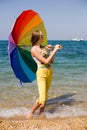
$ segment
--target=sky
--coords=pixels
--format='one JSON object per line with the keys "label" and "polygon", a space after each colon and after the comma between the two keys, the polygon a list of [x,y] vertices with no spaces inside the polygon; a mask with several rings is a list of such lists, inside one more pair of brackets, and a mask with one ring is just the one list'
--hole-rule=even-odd
{"label": "sky", "polygon": [[74,38],[82,38],[85,40],[87,40],[87,0],[0,0],[0,40],[7,40],[13,25],[16,19],[24,9],[25,10],[31,9],[39,13],[44,22],[47,33],[48,40],[70,40]]}

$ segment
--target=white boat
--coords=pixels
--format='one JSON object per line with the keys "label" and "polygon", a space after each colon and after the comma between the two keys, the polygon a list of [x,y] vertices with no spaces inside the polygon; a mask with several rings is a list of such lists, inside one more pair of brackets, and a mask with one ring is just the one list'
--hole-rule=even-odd
{"label": "white boat", "polygon": [[83,38],[75,38],[73,39],[71,40],[73,41],[83,41]]}

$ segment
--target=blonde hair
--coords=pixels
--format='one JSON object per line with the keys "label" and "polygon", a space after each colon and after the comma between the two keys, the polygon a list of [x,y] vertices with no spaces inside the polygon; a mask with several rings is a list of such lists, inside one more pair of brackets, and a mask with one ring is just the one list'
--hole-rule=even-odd
{"label": "blonde hair", "polygon": [[35,30],[32,34],[31,38],[32,46],[36,44],[37,40],[38,42],[40,38],[42,38],[43,35],[41,31],[39,30]]}

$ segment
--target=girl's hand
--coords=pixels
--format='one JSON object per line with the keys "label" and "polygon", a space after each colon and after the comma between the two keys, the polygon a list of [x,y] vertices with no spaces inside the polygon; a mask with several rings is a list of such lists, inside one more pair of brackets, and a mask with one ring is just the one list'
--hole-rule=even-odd
{"label": "girl's hand", "polygon": [[56,44],[58,45],[55,45],[54,49],[57,51],[58,50],[62,48],[62,45]]}
{"label": "girl's hand", "polygon": [[53,45],[47,45],[46,48],[50,50],[51,52],[53,47],[51,46]]}

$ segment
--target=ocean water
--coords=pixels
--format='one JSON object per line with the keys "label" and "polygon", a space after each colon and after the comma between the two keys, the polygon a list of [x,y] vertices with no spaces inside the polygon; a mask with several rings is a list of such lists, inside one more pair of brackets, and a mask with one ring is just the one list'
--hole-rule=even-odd
{"label": "ocean water", "polygon": [[[87,41],[79,41],[81,42],[75,41],[66,41],[48,40],[49,44],[56,45],[56,44],[60,44],[64,47],[62,49],[58,51],[54,58],[54,62],[52,66],[53,68],[53,78],[50,90],[49,91],[49,98],[46,104],[45,113],[46,117],[48,118],[59,117],[80,116],[87,116]],[[37,98],[38,97],[38,93],[36,81],[32,82],[34,83],[29,83],[23,84],[23,87],[21,87],[19,80],[16,78],[11,68],[9,61],[7,49],[8,43],[8,41],[0,41],[0,117],[9,118],[9,117],[18,116],[25,116],[31,109],[33,104]],[[37,115],[38,109],[35,114]]]}

